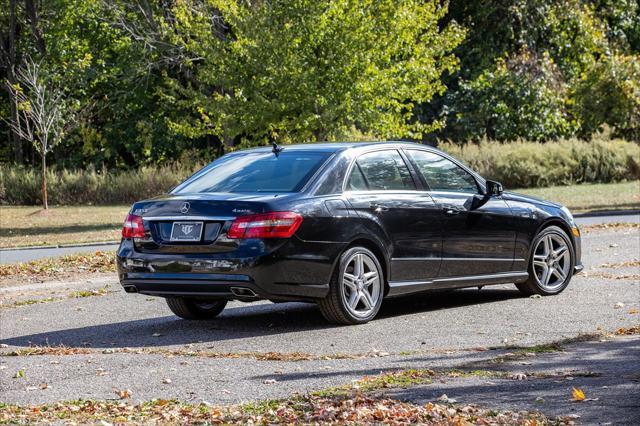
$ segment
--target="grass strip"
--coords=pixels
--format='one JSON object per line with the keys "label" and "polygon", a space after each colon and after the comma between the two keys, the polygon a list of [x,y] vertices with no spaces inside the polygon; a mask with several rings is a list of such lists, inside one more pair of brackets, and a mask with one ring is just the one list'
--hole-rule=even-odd
{"label": "grass strip", "polygon": [[81,400],[42,405],[19,406],[0,403],[0,423],[25,424],[59,422],[70,424],[103,423],[132,425],[145,424],[338,424],[411,424],[422,423],[448,425],[475,424],[500,425],[533,425],[558,424],[558,420],[550,421],[540,413],[504,411],[484,409],[472,404],[468,405],[439,404],[429,403],[421,405],[359,392],[345,394],[328,394],[324,396],[313,394],[249,404],[218,407],[206,403],[191,404],[173,400],[156,399],[151,401],[134,403],[130,402],[133,395],[127,390],[115,391],[121,400],[113,401]]}
{"label": "grass strip", "polygon": [[19,279],[36,280],[42,280],[61,279],[74,274],[104,272],[115,272],[116,268],[115,261],[115,257],[113,253],[98,251],[97,252],[65,256],[31,261],[26,263],[4,264],[0,264],[0,283],[4,281]]}

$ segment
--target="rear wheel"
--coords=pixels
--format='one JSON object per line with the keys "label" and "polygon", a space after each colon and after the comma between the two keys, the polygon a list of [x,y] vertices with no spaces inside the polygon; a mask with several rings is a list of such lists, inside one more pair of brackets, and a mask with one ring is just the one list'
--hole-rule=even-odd
{"label": "rear wheel", "polygon": [[538,294],[543,295],[553,295],[562,292],[568,285],[572,277],[575,263],[575,253],[572,244],[564,230],[555,226],[551,226],[541,231],[534,241],[533,248],[529,264],[529,279],[523,283],[516,284],[519,290],[526,295]]}
{"label": "rear wheel", "polygon": [[177,297],[173,298],[166,298],[167,304],[174,314],[182,318],[192,320],[204,320],[214,318],[220,314],[226,306],[227,302],[226,300],[214,300],[194,299]]}
{"label": "rear wheel", "polygon": [[330,286],[330,291],[326,298],[318,302],[321,313],[330,322],[342,324],[359,324],[368,322],[376,316],[380,308],[384,293],[382,268],[376,256],[369,250],[363,247],[354,247],[349,249],[342,254],[339,265],[333,276]]}

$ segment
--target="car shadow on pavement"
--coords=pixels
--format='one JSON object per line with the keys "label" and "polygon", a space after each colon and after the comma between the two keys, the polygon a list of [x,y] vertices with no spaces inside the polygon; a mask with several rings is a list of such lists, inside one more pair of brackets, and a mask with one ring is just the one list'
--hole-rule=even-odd
{"label": "car shadow on pavement", "polygon": [[[315,305],[310,303],[290,303],[266,304],[262,303],[228,308],[217,319],[206,321],[189,321],[180,319],[172,315],[160,317],[110,323],[32,334],[0,340],[1,343],[13,346],[28,346],[39,345],[102,348],[112,348],[127,347],[136,348],[209,343],[306,331],[339,328],[343,327],[326,322]],[[400,298],[385,300],[378,317],[374,321],[389,321],[389,326],[393,327],[396,323],[392,319],[418,313],[423,314],[444,309],[497,302],[521,297],[517,290],[496,288],[481,290],[462,290],[448,293],[432,292]],[[399,327],[399,332],[406,328],[404,321]]]}
{"label": "car shadow on pavement", "polygon": [[[578,415],[580,424],[640,424],[640,337],[634,336],[604,341],[582,342],[567,346],[564,351],[544,354],[528,359],[530,365],[523,366],[520,361],[487,364],[483,366],[474,365],[472,368],[509,373],[525,373],[527,380],[473,376],[452,378],[428,385],[390,391],[386,396],[423,405],[430,401],[435,402],[443,393],[461,403],[472,403],[499,409],[520,410],[538,410],[549,416]],[[573,387],[583,390],[587,399],[583,402],[575,402],[572,397]]]}
{"label": "car shadow on pavement", "polygon": [[[402,357],[403,366],[398,367],[322,370],[318,369],[281,373],[274,373],[252,376],[254,380],[263,381],[269,379],[285,382],[305,381],[311,378],[340,378],[344,383],[370,376],[413,368],[431,369],[443,373],[428,384],[384,390],[384,396],[421,405],[431,402],[438,402],[443,394],[463,404],[476,404],[494,409],[540,411],[551,417],[576,414],[582,424],[596,424],[606,422],[613,424],[640,424],[640,336],[626,336],[612,339],[580,342],[568,345],[561,351],[539,354],[522,358],[498,362],[482,353],[464,355],[468,363],[455,365],[456,371],[471,371],[469,375],[459,374],[448,376],[446,370],[456,364],[457,357],[446,358],[451,363],[448,367],[434,366],[435,358]],[[571,390],[575,387],[584,391],[588,399],[580,403],[573,400]],[[515,377],[525,377],[524,381]]]}

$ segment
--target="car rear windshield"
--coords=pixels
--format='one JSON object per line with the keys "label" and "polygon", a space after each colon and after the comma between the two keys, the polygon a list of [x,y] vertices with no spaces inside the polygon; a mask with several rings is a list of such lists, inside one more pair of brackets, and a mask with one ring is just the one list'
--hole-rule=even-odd
{"label": "car rear windshield", "polygon": [[181,184],[171,192],[175,194],[219,192],[231,193],[272,192],[298,192],[331,154],[331,152],[285,151],[276,156],[273,152],[258,152],[236,153],[224,156],[208,165]]}

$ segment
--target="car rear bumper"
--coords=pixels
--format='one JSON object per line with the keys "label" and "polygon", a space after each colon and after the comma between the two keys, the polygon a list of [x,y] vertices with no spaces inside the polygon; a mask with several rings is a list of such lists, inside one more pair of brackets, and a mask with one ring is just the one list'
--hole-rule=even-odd
{"label": "car rear bumper", "polygon": [[121,280],[121,284],[127,293],[138,293],[155,296],[169,297],[176,296],[188,296],[227,299],[246,300],[268,299],[273,300],[297,300],[316,299],[325,297],[329,288],[329,284],[300,284],[266,283],[258,284],[249,277],[240,275],[231,277],[222,275],[218,276],[214,274],[193,274],[199,276],[190,276],[190,274],[181,274],[179,278],[171,274],[150,274],[128,273]]}
{"label": "car rear bumper", "polygon": [[267,299],[274,300],[313,300],[323,298],[327,295],[334,263],[341,251],[341,246],[334,244],[305,243],[299,240],[287,242],[275,251],[268,254],[253,257],[233,258],[223,254],[191,254],[143,253],[135,250],[131,241],[123,240],[117,252],[117,264],[120,282],[126,292],[166,297],[185,296],[243,300]]}

